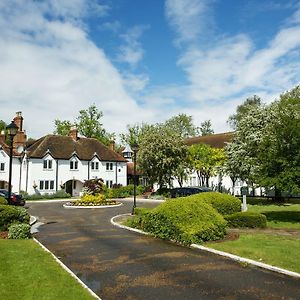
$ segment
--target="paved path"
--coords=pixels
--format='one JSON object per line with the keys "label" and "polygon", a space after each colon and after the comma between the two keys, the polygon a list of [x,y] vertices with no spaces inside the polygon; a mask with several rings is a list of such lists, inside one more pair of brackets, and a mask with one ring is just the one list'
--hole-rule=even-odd
{"label": "paved path", "polygon": [[[138,299],[171,300],[200,299],[300,299],[300,280],[252,267],[245,267],[240,264],[216,255],[179,246],[175,244],[114,227],[110,223],[110,218],[118,214],[130,212],[131,204],[125,201],[124,206],[108,209],[62,209],[62,203],[28,203],[30,213],[39,217],[39,221],[45,223],[35,237],[53,252],[82,280],[97,294],[104,300],[117,299],[125,299],[129,300]],[[154,204],[146,204],[150,206]]]}

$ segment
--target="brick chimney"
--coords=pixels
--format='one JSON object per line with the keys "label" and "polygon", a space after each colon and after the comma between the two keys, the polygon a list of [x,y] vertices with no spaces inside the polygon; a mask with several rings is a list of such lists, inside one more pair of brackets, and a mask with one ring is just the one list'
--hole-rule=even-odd
{"label": "brick chimney", "polygon": [[115,142],[113,139],[110,143],[109,148],[110,150],[115,151]]}
{"label": "brick chimney", "polygon": [[72,126],[69,132],[68,136],[70,137],[75,141],[79,140],[78,139],[78,131],[76,127],[74,126]]}
{"label": "brick chimney", "polygon": [[0,134],[0,144],[5,144],[5,132],[3,129]]}
{"label": "brick chimney", "polygon": [[15,137],[14,136],[13,147],[14,149],[21,153],[21,150],[25,148],[25,144],[27,139],[26,133],[23,129],[23,121],[22,112],[18,111],[20,112],[16,112],[16,115],[13,120],[18,127],[18,131]]}

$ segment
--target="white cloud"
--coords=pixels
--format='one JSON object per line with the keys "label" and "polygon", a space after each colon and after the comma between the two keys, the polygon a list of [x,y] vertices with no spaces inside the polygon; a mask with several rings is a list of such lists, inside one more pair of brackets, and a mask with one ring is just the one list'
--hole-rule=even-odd
{"label": "white cloud", "polygon": [[127,30],[126,33],[122,34],[121,33],[121,37],[124,42],[124,44],[120,46],[120,52],[118,56],[118,60],[122,62],[128,63],[130,66],[135,67],[142,59],[144,55],[144,50],[139,40],[144,32],[144,31],[148,29],[148,26],[144,26],[140,25],[141,26],[135,26]]}
{"label": "white cloud", "polygon": [[[53,122],[55,118],[73,120],[77,115],[79,110],[86,108],[94,102],[104,113],[104,118],[103,122],[106,129],[119,132],[123,130],[126,124],[148,118],[148,112],[140,109],[133,98],[126,92],[122,76],[107,58],[102,49],[98,48],[89,38],[81,22],[73,22],[73,18],[79,18],[81,10],[71,12],[72,4],[88,3],[92,1],[42,1],[18,1],[6,1],[4,9],[0,8],[0,79],[1,83],[0,96],[0,118],[8,122],[14,115],[15,111],[22,111],[25,119],[25,127],[30,137],[38,137],[53,131]],[[55,4],[63,17],[56,18],[57,12],[51,8]],[[65,10],[60,10],[59,5],[64,5]]]}
{"label": "white cloud", "polygon": [[203,0],[166,0],[165,5],[165,9],[167,18],[170,24],[178,34],[177,42],[188,42],[193,41],[198,38],[202,34],[212,26],[212,18],[210,18],[210,8],[209,4],[211,5],[213,1]]}

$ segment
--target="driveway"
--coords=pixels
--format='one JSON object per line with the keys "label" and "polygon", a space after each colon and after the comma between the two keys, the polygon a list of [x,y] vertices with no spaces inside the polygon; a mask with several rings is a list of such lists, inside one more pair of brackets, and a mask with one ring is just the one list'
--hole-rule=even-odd
{"label": "driveway", "polygon": [[[240,264],[213,254],[179,246],[175,244],[114,227],[110,223],[111,216],[131,212],[132,203],[124,202],[123,206],[114,208],[96,209],[64,209],[61,203],[29,203],[29,213],[39,217],[39,221],[45,223],[34,236],[56,255],[84,282],[97,294],[104,300],[115,299],[149,299],[162,300],[209,299],[300,299],[300,280],[250,266],[246,267]],[[145,202],[137,206],[154,206]],[[296,248],[290,251],[298,251]]]}

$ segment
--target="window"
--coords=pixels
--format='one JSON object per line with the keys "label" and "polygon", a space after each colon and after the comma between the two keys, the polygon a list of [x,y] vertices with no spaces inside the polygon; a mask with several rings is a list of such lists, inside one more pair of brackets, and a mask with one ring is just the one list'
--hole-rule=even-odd
{"label": "window", "polygon": [[78,170],[78,161],[70,161],[70,169],[73,170]]}
{"label": "window", "polygon": [[42,180],[39,182],[39,186],[40,190],[54,190],[54,181],[52,180]]}
{"label": "window", "polygon": [[99,168],[99,162],[92,162],[91,165],[91,169],[94,170],[98,170]]}
{"label": "window", "polygon": [[113,163],[106,163],[106,170],[113,170]]}
{"label": "window", "polygon": [[43,168],[46,169],[52,169],[52,160],[44,160],[43,163]]}
{"label": "window", "polygon": [[0,163],[0,171],[4,171],[5,169],[5,163]]}
{"label": "window", "polygon": [[111,180],[106,180],[106,185],[108,188],[112,188],[113,184],[113,181]]}

